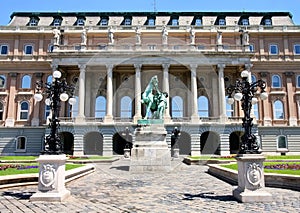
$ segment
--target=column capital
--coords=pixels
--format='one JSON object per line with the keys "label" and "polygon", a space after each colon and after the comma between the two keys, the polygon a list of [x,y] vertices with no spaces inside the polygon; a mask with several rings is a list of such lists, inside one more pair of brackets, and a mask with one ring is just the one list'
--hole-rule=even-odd
{"label": "column capital", "polygon": [[253,66],[254,65],[250,63],[246,63],[248,64],[245,64],[245,69],[249,71]]}
{"label": "column capital", "polygon": [[223,70],[226,66],[225,64],[217,64],[217,66],[219,70]]}
{"label": "column capital", "polygon": [[134,64],[134,67],[135,69],[140,71],[142,67],[142,64]]}
{"label": "column capital", "polygon": [[83,71],[84,72],[86,68],[86,64],[78,64],[78,69],[79,67],[80,71]]}
{"label": "column capital", "polygon": [[106,64],[107,71],[110,71],[108,72],[112,71],[113,67],[114,69],[114,64]]}
{"label": "column capital", "polygon": [[53,72],[57,70],[58,66],[58,64],[54,63],[51,64],[52,70]]}
{"label": "column capital", "polygon": [[196,71],[197,67],[198,69],[198,64],[190,64],[189,66],[190,70]]}
{"label": "column capital", "polygon": [[169,63],[163,63],[162,66],[165,71],[169,69],[170,65]]}

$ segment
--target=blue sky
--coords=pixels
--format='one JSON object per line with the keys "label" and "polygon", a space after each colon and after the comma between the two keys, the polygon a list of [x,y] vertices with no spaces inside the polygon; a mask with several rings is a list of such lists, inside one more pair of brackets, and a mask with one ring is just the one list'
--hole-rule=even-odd
{"label": "blue sky", "polygon": [[154,11],[154,2],[156,2],[156,10],[161,11],[236,11],[267,12],[271,11],[273,12],[277,11],[290,12],[292,13],[294,22],[298,25],[300,25],[300,0],[0,0],[0,25],[7,25],[10,19],[11,12],[58,12],[56,11],[67,12],[87,11],[91,12],[112,11]]}

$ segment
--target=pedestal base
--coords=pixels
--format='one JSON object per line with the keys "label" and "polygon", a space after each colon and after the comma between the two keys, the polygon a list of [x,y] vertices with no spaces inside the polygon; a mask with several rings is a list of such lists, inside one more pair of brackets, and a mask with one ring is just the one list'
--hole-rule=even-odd
{"label": "pedestal base", "polygon": [[37,160],[39,163],[39,175],[38,192],[30,197],[30,201],[47,201],[51,202],[56,201],[62,201],[68,197],[72,194],[65,188],[65,163],[67,159],[65,154],[61,155],[41,155]]}
{"label": "pedestal base", "polygon": [[239,155],[236,157],[238,164],[238,187],[233,192],[233,196],[237,199],[242,202],[272,202],[272,195],[264,190],[265,186],[263,166],[263,162],[266,158],[261,154],[245,154],[243,155]]}
{"label": "pedestal base", "polygon": [[155,124],[150,125],[141,127],[136,129],[135,134],[135,142],[133,147],[131,151],[131,155],[130,172],[134,173],[153,172],[167,172],[171,170],[171,154],[166,141],[166,135],[167,133],[163,125]]}

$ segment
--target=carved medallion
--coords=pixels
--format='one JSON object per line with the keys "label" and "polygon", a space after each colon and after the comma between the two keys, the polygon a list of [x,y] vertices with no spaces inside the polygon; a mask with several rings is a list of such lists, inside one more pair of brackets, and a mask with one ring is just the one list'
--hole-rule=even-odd
{"label": "carved medallion", "polygon": [[254,163],[250,164],[249,165],[249,166],[247,170],[247,179],[250,184],[254,186],[259,186],[260,183],[262,178],[262,171],[259,165],[260,164]]}
{"label": "carved medallion", "polygon": [[53,169],[54,165],[48,164],[44,165],[43,164],[43,169],[41,173],[40,182],[41,182],[43,186],[47,187],[51,187],[54,188],[53,185],[55,181],[56,172],[54,168]]}

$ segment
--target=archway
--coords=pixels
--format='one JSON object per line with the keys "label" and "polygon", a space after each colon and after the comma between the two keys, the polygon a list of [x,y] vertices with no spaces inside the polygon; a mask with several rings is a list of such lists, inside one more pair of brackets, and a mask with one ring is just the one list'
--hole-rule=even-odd
{"label": "archway", "polygon": [[[179,154],[182,155],[190,155],[191,151],[191,138],[189,134],[185,132],[181,132],[181,133],[178,139],[177,144],[178,142]],[[171,137],[171,143],[172,153],[173,151],[173,149],[176,148],[175,143],[175,138]],[[171,154],[173,155],[173,153]]]}
{"label": "archway", "polygon": [[241,142],[241,137],[244,133],[241,131],[236,131],[231,133],[229,138],[230,148],[230,154],[237,154],[239,150]]}
{"label": "archway", "polygon": [[132,136],[130,135],[126,135],[126,133],[124,132],[119,132],[115,134],[114,133],[113,140],[113,154],[116,155],[122,155],[124,154],[124,150],[127,144],[130,149],[132,148]]}
{"label": "archway", "polygon": [[97,132],[90,132],[86,134],[84,138],[84,154],[87,155],[103,155],[103,137],[101,133]]}
{"label": "archway", "polygon": [[63,149],[63,153],[70,155],[73,155],[74,147],[74,137],[72,133],[68,132],[63,132],[59,133]]}
{"label": "archway", "polygon": [[209,131],[202,133],[200,137],[201,150],[201,154],[205,154],[210,155],[215,154],[219,155],[220,153],[220,141],[219,136],[217,133]]}

